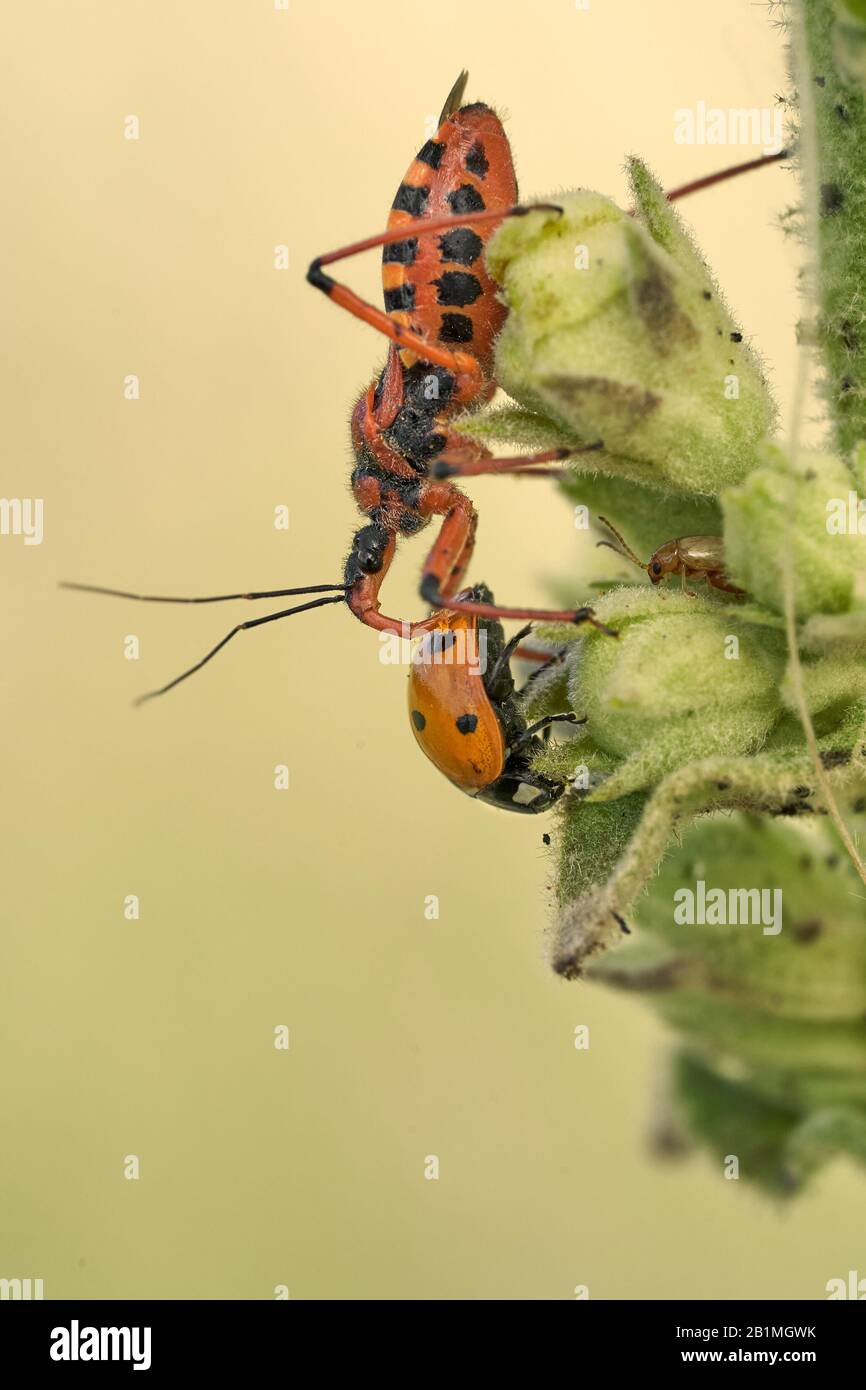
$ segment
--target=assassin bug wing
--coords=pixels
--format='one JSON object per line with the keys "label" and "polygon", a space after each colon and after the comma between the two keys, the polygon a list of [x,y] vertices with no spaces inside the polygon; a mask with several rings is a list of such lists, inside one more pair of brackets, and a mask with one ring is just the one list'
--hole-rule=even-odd
{"label": "assassin bug wing", "polygon": [[417,742],[425,754],[452,783],[472,796],[492,784],[502,772],[506,755],[505,737],[498,715],[485,689],[477,620],[464,614],[442,612],[436,628],[425,636],[414,656],[408,684],[409,719]]}
{"label": "assassin bug wing", "polygon": [[439,118],[439,126],[461,106],[469,76],[468,70],[464,69],[459,75],[452,87],[443,105]]}

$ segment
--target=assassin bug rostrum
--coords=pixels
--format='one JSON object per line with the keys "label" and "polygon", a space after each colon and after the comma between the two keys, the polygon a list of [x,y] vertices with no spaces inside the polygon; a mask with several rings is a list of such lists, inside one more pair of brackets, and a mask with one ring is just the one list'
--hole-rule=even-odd
{"label": "assassin bug rostrum", "polygon": [[746,591],[732,584],[725,574],[723,538],[717,535],[685,536],[667,542],[658,548],[646,563],[640,560],[616,527],[602,515],[598,520],[618,539],[619,548],[606,539],[597,543],[627,558],[646,572],[652,584],[657,585],[667,576],[680,575],[684,593],[694,594],[685,586],[688,579],[706,579],[709,585],[742,598]]}
{"label": "assassin bug rostrum", "polygon": [[[411,724],[417,743],[437,768],[459,789],[480,800],[517,812],[536,813],[547,810],[564,793],[564,783],[549,779],[532,768],[532,757],[543,748],[538,735],[557,722],[584,723],[572,713],[544,717],[529,727],[518,706],[509,661],[532,626],[525,626],[506,643],[502,624],[469,608],[459,611],[442,610],[435,618],[435,626],[423,636],[412,662],[408,687],[408,704]],[[480,584],[460,595],[470,604],[493,606],[493,595]],[[558,658],[544,654],[545,664]]]}

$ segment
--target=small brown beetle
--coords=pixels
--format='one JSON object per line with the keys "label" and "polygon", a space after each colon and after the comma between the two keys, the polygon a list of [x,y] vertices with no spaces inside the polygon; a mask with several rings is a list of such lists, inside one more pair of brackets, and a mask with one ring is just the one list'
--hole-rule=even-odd
{"label": "small brown beetle", "polygon": [[600,516],[598,520],[607,527],[620,543],[621,549],[604,539],[598,543],[629,559],[647,573],[652,583],[656,586],[667,575],[681,574],[683,592],[695,596],[693,591],[686,588],[686,580],[704,578],[713,587],[742,598],[746,591],[732,584],[725,575],[724,566],[723,537],[719,536],[686,536],[671,540],[658,548],[647,563],[642,562],[628,545],[619,531],[605,517]]}

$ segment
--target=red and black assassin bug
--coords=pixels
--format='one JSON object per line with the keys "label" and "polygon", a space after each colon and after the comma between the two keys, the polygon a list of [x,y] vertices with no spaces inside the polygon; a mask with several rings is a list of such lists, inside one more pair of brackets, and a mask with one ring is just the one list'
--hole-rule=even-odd
{"label": "red and black assassin bug", "polygon": [[[510,147],[499,117],[483,102],[461,106],[468,75],[463,71],[446,99],[435,137],[424,144],[398,187],[385,232],[314,259],[306,279],[332,300],[391,339],[385,367],[364,392],[352,412],[351,433],[356,462],[352,477],[354,496],[369,520],[354,536],[341,583],[189,599],[136,594],[77,583],[68,587],[151,601],[203,603],[319,594],[303,604],[236,625],[201,661],[143,699],[165,693],[207,663],[238,632],[328,604],[345,602],[360,621],[375,629],[412,637],[435,626],[436,614],[412,623],[381,613],[378,594],[394,557],[398,537],[415,535],[435,517],[442,522],[423,569],[419,592],[427,604],[484,618],[587,622],[612,636],[587,607],[564,611],[502,606],[458,594],[473,552],[478,517],[473,504],[450,477],[491,473],[546,475],[537,467],[581,450],[556,450],[501,460],[458,434],[448,424],[455,415],[490,399],[496,388],[493,372],[494,345],[506,313],[483,261],[486,244],[503,219],[533,211],[519,205]],[[322,267],[380,245],[383,249],[384,311],[368,303],[326,273]]]}
{"label": "red and black assassin bug", "polygon": [[[451,479],[495,473],[545,477],[550,470],[538,466],[602,446],[598,440],[576,448],[496,460],[483,446],[465,441],[449,424],[457,414],[489,400],[496,389],[493,367],[495,341],[506,312],[484,264],[484,247],[503,219],[540,209],[560,211],[551,204],[519,205],[510,147],[499,117],[485,103],[461,104],[468,76],[462,72],[446,100],[435,137],[424,144],[399,186],[385,232],[314,259],[307,280],[336,303],[384,334],[391,341],[385,367],[360,397],[351,415],[351,430],[356,462],[352,480],[355,499],[370,521],[355,534],[341,583],[193,598],[146,595],[85,584],[68,584],[64,587],[147,601],[201,603],[317,595],[301,604],[237,624],[199,662],[141,700],[165,693],[205,665],[239,632],[329,604],[343,603],[369,627],[411,637],[436,627],[438,614],[410,623],[380,611],[379,592],[393,559],[398,536],[413,536],[435,517],[442,522],[423,569],[419,593],[430,607],[488,618],[589,623],[613,637],[587,607],[562,611],[497,605],[460,592],[473,550],[478,516],[471,501]],[[385,310],[377,309],[326,273],[325,266],[381,245]],[[668,197],[678,197],[783,155],[757,159],[677,189]]]}

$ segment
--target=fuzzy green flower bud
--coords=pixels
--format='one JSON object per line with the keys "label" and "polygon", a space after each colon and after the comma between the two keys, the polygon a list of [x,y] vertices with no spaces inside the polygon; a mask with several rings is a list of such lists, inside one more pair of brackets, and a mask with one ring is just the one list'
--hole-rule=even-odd
{"label": "fuzzy green flower bud", "polygon": [[617,760],[616,769],[591,796],[602,802],[651,785],[675,769],[702,758],[748,752],[759,748],[783,710],[778,692],[784,669],[784,638],[776,630],[755,628],[702,597],[627,588],[605,598],[597,606],[598,613],[620,632],[617,641],[593,633],[570,652],[569,704],[587,716],[586,731],[597,747]]}
{"label": "fuzzy green flower bud", "polygon": [[774,409],[758,363],[736,327],[707,268],[651,174],[635,160],[631,178],[638,211],[633,219],[601,195],[581,190],[558,198],[564,214],[542,213],[505,222],[490,243],[487,261],[512,310],[497,346],[497,378],[518,404],[553,422],[576,442],[604,441],[597,467],[633,478],[640,475],[657,486],[710,496],[743,478],[755,464],[755,446],[773,425]]}
{"label": "fuzzy green flower bud", "polygon": [[[741,1176],[771,1190],[790,1192],[834,1152],[845,1151],[866,1162],[866,918],[855,872],[822,826],[802,827],[737,815],[696,825],[666,859],[639,906],[636,932],[620,950],[598,957],[589,968],[588,977],[644,994],[684,1045],[674,1064],[669,1107],[689,1138],[703,1142],[720,1158],[738,1154]],[[701,903],[702,911],[682,912],[683,899]]]}
{"label": "fuzzy green flower bud", "polygon": [[834,0],[835,18],[833,29],[833,51],[839,69],[844,78],[850,82],[866,86],[866,0]]}
{"label": "fuzzy green flower bud", "polygon": [[769,443],[761,448],[762,466],[737,487],[728,489],[722,496],[727,572],[756,600],[780,614],[784,609],[782,560],[787,554],[791,556],[797,614],[803,618],[818,612],[838,613],[850,608],[858,569],[866,571],[866,515],[860,535],[858,501],[854,478],[842,461],[830,454],[805,452],[798,455],[794,472],[781,446]]}

